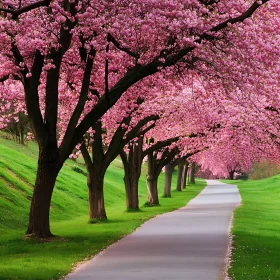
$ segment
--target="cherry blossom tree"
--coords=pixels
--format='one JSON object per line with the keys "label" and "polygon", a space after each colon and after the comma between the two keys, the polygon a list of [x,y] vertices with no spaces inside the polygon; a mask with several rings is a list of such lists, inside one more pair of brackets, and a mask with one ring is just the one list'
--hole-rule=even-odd
{"label": "cherry blossom tree", "polygon": [[[206,127],[200,115],[201,111],[197,110],[195,104],[192,102],[193,96],[192,90],[185,90],[178,92],[179,88],[172,86],[168,87],[169,91],[163,98],[156,98],[149,101],[149,103],[145,103],[145,113],[148,106],[153,113],[157,109],[157,114],[161,116],[154,127],[146,133],[145,138],[141,137],[129,143],[120,154],[123,162],[125,174],[124,178],[127,197],[127,209],[138,209],[138,183],[141,173],[141,165],[146,156],[148,163],[147,185],[148,193],[148,205],[154,205],[158,204],[158,198],[157,185],[158,177],[163,167],[171,161],[177,162],[174,157],[179,155],[181,150],[189,155],[191,149],[195,150],[199,143],[194,143],[193,139],[189,140],[184,138],[191,138],[195,137],[197,131]],[[187,145],[189,149],[183,148]]]}
{"label": "cherry blossom tree", "polygon": [[[102,120],[96,122],[92,127],[93,131],[93,138],[89,140],[91,143],[91,157],[84,141],[80,148],[86,164],[88,173],[88,181],[87,181],[89,193],[89,218],[92,219],[103,220],[107,219],[104,202],[104,179],[105,173],[109,165],[118,155],[127,143],[136,138],[141,138],[149,130],[155,126],[155,121],[160,117],[155,114],[148,115],[141,118],[137,117],[137,121],[133,126],[133,113],[137,111],[136,107],[114,127],[114,133],[108,131],[109,127],[102,126]],[[104,129],[108,132],[104,139],[102,131]],[[137,105],[138,106],[144,101],[138,98]]]}

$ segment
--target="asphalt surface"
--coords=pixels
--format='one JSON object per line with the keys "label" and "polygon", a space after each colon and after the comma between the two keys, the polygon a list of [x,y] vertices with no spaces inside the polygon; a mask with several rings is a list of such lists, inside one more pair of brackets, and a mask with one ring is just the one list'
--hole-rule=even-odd
{"label": "asphalt surface", "polygon": [[229,239],[228,234],[229,226],[233,210],[240,204],[240,198],[238,190],[235,185],[229,185],[213,180],[207,180],[208,186],[195,198],[186,206],[175,211],[158,216],[150,220],[143,225],[130,235],[122,239],[105,250],[91,260],[80,266],[72,273],[65,278],[69,280],[158,280],[217,280],[224,279],[223,271],[225,266],[225,256],[227,251]]}

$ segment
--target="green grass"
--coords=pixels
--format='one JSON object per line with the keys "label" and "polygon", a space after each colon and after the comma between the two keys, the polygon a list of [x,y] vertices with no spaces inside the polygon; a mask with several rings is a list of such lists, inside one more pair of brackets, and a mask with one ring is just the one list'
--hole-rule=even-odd
{"label": "green grass", "polygon": [[259,180],[237,181],[226,181],[224,182],[237,184],[239,188],[242,199],[242,204],[235,212],[233,228],[232,232],[234,236],[233,241],[233,248],[232,265],[229,271],[230,277],[234,280],[275,280],[280,279],[280,174],[273,177]]}
{"label": "green grass", "polygon": [[[161,207],[143,207],[147,196],[144,173],[141,177],[139,195],[141,211],[125,212],[125,196],[122,165],[119,159],[115,160],[109,168],[105,180],[105,197],[108,221],[101,223],[88,223],[88,214],[86,177],[81,170],[85,170],[82,160],[72,161],[67,161],[58,177],[52,201],[51,212],[51,230],[58,238],[50,242],[42,242],[23,238],[27,225],[30,202],[36,172],[37,154],[37,145],[31,142],[26,147],[0,137],[0,267],[0,279],[34,279],[38,280],[45,279],[58,279],[69,272],[77,262],[87,259],[125,235],[131,232],[141,224],[155,215],[174,210],[183,206],[203,189],[206,183],[200,179],[196,186],[191,186],[181,192],[172,191],[172,198],[161,198],[163,186],[163,175],[159,179],[159,193]],[[173,185],[175,185],[176,176],[173,177]]]}

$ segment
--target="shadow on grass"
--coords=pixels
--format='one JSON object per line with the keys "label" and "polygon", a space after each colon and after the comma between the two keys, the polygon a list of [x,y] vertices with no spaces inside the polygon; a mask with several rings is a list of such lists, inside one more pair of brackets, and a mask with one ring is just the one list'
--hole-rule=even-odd
{"label": "shadow on grass", "polygon": [[143,210],[139,208],[135,209],[130,209],[132,208],[125,210],[124,213],[140,213],[138,212],[142,213],[140,212],[145,212],[147,211],[143,211]]}
{"label": "shadow on grass", "polygon": [[147,202],[143,204],[143,207],[159,207],[162,205],[158,204],[150,204]]}
{"label": "shadow on grass", "polygon": [[88,224],[110,224],[123,222],[126,220],[124,219],[100,219],[102,220],[98,219],[90,219],[88,222]]}

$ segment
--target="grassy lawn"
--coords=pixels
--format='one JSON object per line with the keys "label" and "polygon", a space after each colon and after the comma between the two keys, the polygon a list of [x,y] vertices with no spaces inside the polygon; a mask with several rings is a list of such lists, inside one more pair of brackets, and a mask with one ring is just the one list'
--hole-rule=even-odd
{"label": "grassy lawn", "polygon": [[229,271],[230,277],[234,280],[275,280],[280,279],[280,175],[269,178],[260,180],[236,181],[224,181],[224,182],[237,184],[239,188],[242,199],[242,205],[235,212],[233,231],[234,238],[233,243],[234,251],[233,249],[232,266]]}
{"label": "grassy lawn", "polygon": [[[189,186],[182,192],[172,191],[172,198],[160,198],[160,207],[142,207],[141,212],[125,213],[125,194],[123,182],[123,173],[121,161],[117,158],[107,171],[105,182],[105,197],[108,220],[103,223],[91,224],[87,223],[88,219],[86,176],[73,170],[73,168],[85,170],[82,160],[74,161],[67,161],[58,178],[53,196],[51,210],[51,232],[59,237],[55,240],[50,242],[43,242],[25,239],[23,238],[27,225],[30,202],[36,172],[37,154],[37,145],[31,142],[26,146],[17,145],[13,142],[0,137],[0,263],[0,279],[34,279],[38,280],[45,279],[58,279],[69,272],[76,263],[94,255],[117,240],[131,232],[141,224],[155,215],[174,210],[183,206],[206,186],[204,181],[198,180],[196,186]],[[145,169],[140,181],[139,199],[141,207],[146,202]],[[163,174],[159,180],[159,194],[163,193]],[[173,185],[175,185],[176,176],[173,177]]]}

